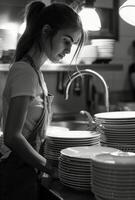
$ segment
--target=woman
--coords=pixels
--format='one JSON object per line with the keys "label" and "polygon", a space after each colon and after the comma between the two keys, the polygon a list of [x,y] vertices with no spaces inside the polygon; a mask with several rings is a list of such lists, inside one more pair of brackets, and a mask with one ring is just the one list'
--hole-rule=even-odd
{"label": "woman", "polygon": [[[41,172],[47,172],[51,177],[55,173],[52,167],[48,164],[46,159],[42,155],[42,147],[44,143],[46,130],[50,120],[52,96],[48,94],[47,88],[40,68],[47,59],[55,63],[60,61],[64,56],[70,52],[72,44],[78,43],[76,54],[78,54],[83,42],[84,35],[81,22],[76,12],[66,5],[64,4],[53,4],[47,7],[46,7],[44,3],[39,1],[35,1],[27,5],[26,14],[26,28],[18,43],[16,50],[14,62],[9,72],[3,96],[3,122],[4,142],[8,149],[2,159],[0,166],[0,200],[35,200],[39,199],[39,187],[38,174]],[[51,199],[52,197],[46,191],[46,199]]]}

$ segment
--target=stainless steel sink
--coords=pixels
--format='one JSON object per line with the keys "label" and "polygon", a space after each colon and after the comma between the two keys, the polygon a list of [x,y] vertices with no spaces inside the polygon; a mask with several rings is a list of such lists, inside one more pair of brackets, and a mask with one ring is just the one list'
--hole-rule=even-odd
{"label": "stainless steel sink", "polygon": [[71,130],[88,130],[89,123],[87,122],[89,121],[84,121],[72,120],[68,120],[66,121],[61,121],[53,122],[52,121],[51,126],[55,126],[66,127],[70,129]]}

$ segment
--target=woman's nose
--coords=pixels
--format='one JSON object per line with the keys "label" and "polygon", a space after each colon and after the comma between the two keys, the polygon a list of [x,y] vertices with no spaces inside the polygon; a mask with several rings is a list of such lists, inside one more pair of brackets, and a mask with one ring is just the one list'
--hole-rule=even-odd
{"label": "woman's nose", "polygon": [[71,52],[71,45],[68,45],[65,50],[65,53],[68,54]]}

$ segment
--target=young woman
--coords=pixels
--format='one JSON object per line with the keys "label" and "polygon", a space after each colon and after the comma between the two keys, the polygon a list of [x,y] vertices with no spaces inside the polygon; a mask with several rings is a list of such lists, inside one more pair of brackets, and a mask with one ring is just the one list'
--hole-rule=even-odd
{"label": "young woman", "polygon": [[[0,200],[39,200],[39,187],[38,174],[41,172],[47,172],[51,177],[55,173],[53,168],[48,164],[46,159],[42,155],[41,150],[45,140],[45,135],[48,124],[50,120],[52,96],[48,94],[48,90],[41,71],[40,68],[47,59],[55,63],[60,61],[65,55],[69,53],[73,44],[78,44],[76,54],[78,54],[83,42],[84,35],[80,19],[77,13],[67,5],[55,3],[47,7],[46,7],[44,3],[39,1],[34,1],[27,5],[26,10],[26,28],[18,43],[16,50],[14,62],[9,72],[3,96],[3,123],[4,143],[6,147],[6,153],[2,158],[0,164]],[[52,199],[46,191],[45,198],[48,199]]]}

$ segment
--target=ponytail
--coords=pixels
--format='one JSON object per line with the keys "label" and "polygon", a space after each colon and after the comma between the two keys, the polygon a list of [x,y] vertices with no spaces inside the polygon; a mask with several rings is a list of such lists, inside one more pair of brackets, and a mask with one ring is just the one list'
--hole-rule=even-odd
{"label": "ponytail", "polygon": [[33,45],[35,41],[35,37],[36,37],[38,31],[36,31],[36,25],[40,23],[39,22],[38,20],[40,15],[43,11],[46,6],[43,2],[39,1],[35,1],[30,3],[26,6],[25,13],[26,19],[25,17],[26,23],[26,28],[23,34],[20,38],[17,45],[16,50],[14,61],[18,61],[22,59],[27,53]]}
{"label": "ponytail", "polygon": [[28,25],[28,26],[36,23],[36,20],[38,23],[38,19],[40,15],[46,6],[43,2],[39,1],[35,1],[30,3],[26,6],[25,12],[26,20],[26,21]]}

